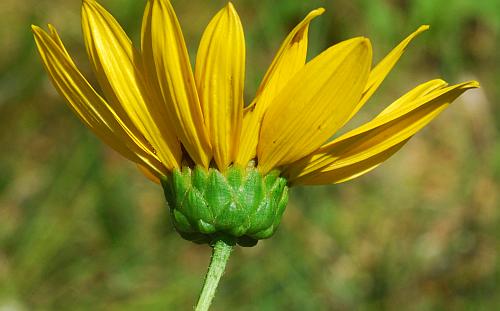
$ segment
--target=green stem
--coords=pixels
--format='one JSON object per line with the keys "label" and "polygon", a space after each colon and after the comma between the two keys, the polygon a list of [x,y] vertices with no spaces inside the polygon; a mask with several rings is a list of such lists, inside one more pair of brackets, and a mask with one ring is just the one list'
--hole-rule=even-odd
{"label": "green stem", "polygon": [[197,311],[207,311],[209,308],[216,291],[219,281],[223,274],[232,249],[233,247],[222,240],[219,240],[214,244],[211,260],[205,279],[204,284],[195,309]]}

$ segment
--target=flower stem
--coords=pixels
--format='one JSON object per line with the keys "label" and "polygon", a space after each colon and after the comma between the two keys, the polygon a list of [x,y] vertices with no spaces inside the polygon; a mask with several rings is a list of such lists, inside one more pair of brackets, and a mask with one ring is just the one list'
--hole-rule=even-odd
{"label": "flower stem", "polygon": [[205,279],[204,284],[195,309],[197,311],[207,311],[210,306],[219,282],[219,281],[223,274],[232,249],[233,247],[225,242],[222,239],[217,241],[213,247],[212,255],[211,260]]}

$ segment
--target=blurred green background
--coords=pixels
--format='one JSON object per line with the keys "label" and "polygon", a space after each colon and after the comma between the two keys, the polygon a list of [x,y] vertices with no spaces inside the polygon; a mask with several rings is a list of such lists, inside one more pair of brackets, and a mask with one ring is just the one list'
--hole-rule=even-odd
{"label": "blurred green background", "polygon": [[[439,76],[452,83],[472,79],[480,81],[483,88],[468,92],[389,161],[370,174],[341,185],[294,188],[280,229],[271,240],[262,241],[255,247],[235,250],[213,305],[213,310],[498,310],[500,303],[500,140],[500,87],[500,2],[495,0],[360,0],[310,1],[234,0],[244,25],[247,44],[247,103],[250,99],[285,34],[312,9],[323,5],[328,11],[312,23],[310,37],[311,57],[339,40],[363,34],[372,39],[376,61],[420,24],[431,24],[431,30],[417,38],[378,92],[354,122],[364,121],[416,84]],[[53,23],[84,72],[90,73],[81,36],[79,0],[1,0],[0,11],[0,310],[190,310],[196,300],[209,259],[211,249],[181,240],[171,226],[161,189],[138,173],[134,165],[112,152],[78,121],[52,87],[37,57],[29,25]],[[212,15],[225,4],[223,0],[172,1],[181,22],[193,59],[201,33]],[[101,0],[137,41],[144,1],[130,0]]]}

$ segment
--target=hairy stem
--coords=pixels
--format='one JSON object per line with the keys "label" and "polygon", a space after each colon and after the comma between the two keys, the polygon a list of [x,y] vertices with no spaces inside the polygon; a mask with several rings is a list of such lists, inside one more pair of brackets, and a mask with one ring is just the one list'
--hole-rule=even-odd
{"label": "hairy stem", "polygon": [[195,309],[197,311],[204,311],[208,310],[214,297],[219,281],[223,274],[232,249],[233,247],[222,240],[218,240],[213,247],[213,250],[211,260],[205,279],[204,284]]}

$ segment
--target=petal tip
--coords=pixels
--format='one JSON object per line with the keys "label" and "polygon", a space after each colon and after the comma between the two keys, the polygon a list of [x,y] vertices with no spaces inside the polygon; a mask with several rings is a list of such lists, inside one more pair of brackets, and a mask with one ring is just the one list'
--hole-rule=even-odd
{"label": "petal tip", "polygon": [[475,80],[471,80],[469,81],[463,82],[458,84],[457,86],[461,89],[469,90],[470,89],[479,88],[481,87],[479,82]]}
{"label": "petal tip", "polygon": [[326,10],[324,9],[326,8],[320,7],[316,9],[311,12],[311,14],[315,15],[313,16],[318,16],[323,14]]}
{"label": "petal tip", "polygon": [[48,25],[47,23],[47,26],[51,34],[57,34],[57,30],[56,29],[53,25],[49,23]]}
{"label": "petal tip", "polygon": [[37,33],[38,32],[43,30],[38,26],[33,24],[30,25],[32,26],[30,26],[33,33]]}
{"label": "petal tip", "polygon": [[416,30],[419,32],[421,32],[426,31],[430,29],[430,25],[424,24],[426,25],[422,25]]}
{"label": "petal tip", "polygon": [[227,5],[225,6],[225,10],[230,17],[237,17],[239,19],[237,11],[235,7],[231,1],[228,1]]}
{"label": "petal tip", "polygon": [[364,48],[370,49],[372,48],[371,41],[370,42],[369,38],[365,37],[359,37],[359,46],[363,47]]}
{"label": "petal tip", "polygon": [[321,15],[326,11],[323,7],[319,7],[319,8],[313,10],[309,12],[307,16],[306,15],[306,20],[310,21],[315,18]]}
{"label": "petal tip", "polygon": [[470,88],[480,88],[481,86],[479,82],[474,80],[473,80],[469,82],[468,82],[467,86]]}
{"label": "petal tip", "polygon": [[232,2],[230,1],[228,1],[226,7],[227,10],[232,12],[235,11],[236,11],[236,10]]}
{"label": "petal tip", "polygon": [[349,42],[353,45],[360,46],[371,45],[369,38],[363,36],[360,36],[356,37],[349,39],[343,42]]}
{"label": "petal tip", "polygon": [[35,40],[42,40],[43,36],[44,36],[45,32],[42,28],[36,25],[32,24],[31,27],[32,32],[35,38]]}

